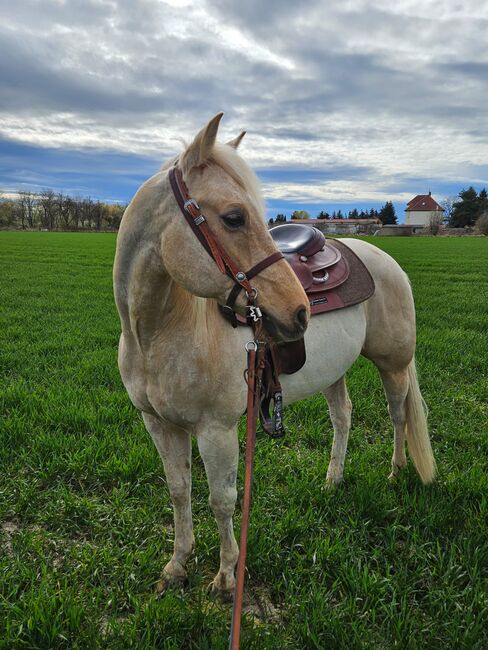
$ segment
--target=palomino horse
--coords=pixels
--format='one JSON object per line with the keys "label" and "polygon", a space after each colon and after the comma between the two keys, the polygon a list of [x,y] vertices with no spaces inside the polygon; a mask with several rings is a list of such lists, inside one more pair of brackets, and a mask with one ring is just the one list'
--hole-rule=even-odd
{"label": "palomino horse", "polygon": [[[235,587],[234,571],[238,555],[232,520],[235,505],[238,458],[237,423],[246,406],[246,385],[242,377],[246,364],[245,344],[253,337],[249,327],[232,328],[219,312],[233,286],[233,281],[219,270],[184,219],[170,187],[168,171],[175,161],[169,163],[142,185],[125,212],[118,235],[114,271],[115,296],[122,327],[118,359],[122,380],[134,405],[141,410],[144,422],[161,456],[174,509],[174,552],[157,587],[162,591],[168,583],[186,579],[185,565],[194,545],[191,509],[191,434],[195,435],[208,478],[211,506],[217,521],[221,541],[220,568],[213,582],[213,590],[225,598]],[[364,241],[348,239],[344,242],[363,260],[375,281],[375,294],[366,302],[310,319],[307,297],[287,262],[281,259],[251,280],[274,337],[289,341],[305,335],[307,362],[299,372],[282,378],[283,395],[288,404],[323,390],[328,401],[334,436],[327,480],[330,485],[341,481],[351,419],[351,406],[344,375],[361,353],[374,362],[380,371],[394,428],[393,476],[406,464],[405,443],[424,484],[434,479],[435,468],[415,366],[415,313],[411,289],[406,274],[390,256]],[[244,134],[224,145],[215,143],[221,114],[216,115],[179,157],[178,164],[190,193],[199,204],[215,237],[239,266],[247,270],[277,250],[265,224],[263,204],[257,179],[235,150]],[[246,301],[241,291],[236,308],[243,314]]]}

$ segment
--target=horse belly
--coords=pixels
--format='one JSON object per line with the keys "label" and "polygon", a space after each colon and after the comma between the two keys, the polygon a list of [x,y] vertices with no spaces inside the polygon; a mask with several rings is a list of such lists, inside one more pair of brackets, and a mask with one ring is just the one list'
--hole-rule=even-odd
{"label": "horse belly", "polygon": [[344,375],[360,354],[366,336],[366,319],[363,304],[319,315],[312,317],[305,335],[306,355],[306,362],[303,368],[293,375],[281,375],[280,380],[282,385],[284,402],[288,404],[310,396],[329,387]]}

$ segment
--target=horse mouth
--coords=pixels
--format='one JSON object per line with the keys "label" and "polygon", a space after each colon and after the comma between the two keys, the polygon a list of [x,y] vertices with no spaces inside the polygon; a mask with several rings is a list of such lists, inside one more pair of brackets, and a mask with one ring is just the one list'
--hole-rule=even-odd
{"label": "horse mouth", "polygon": [[263,324],[264,328],[273,341],[277,343],[281,343],[294,341],[303,338],[305,328],[301,326],[290,328],[286,327],[282,323],[271,317],[263,311]]}

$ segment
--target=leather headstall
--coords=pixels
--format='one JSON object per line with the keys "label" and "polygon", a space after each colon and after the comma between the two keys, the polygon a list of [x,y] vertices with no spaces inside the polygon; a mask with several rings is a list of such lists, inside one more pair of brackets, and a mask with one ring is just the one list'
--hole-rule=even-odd
{"label": "leather headstall", "polygon": [[257,290],[251,285],[250,280],[269,266],[284,258],[282,251],[277,251],[262,260],[246,272],[242,271],[216,239],[209,225],[198,204],[190,195],[177,162],[169,171],[169,179],[173,193],[183,215],[198,239],[207,252],[214,260],[221,272],[226,274],[236,283],[230,292],[225,306],[220,306],[224,314],[230,321],[233,327],[237,326],[236,316],[234,310],[235,301],[241,290],[246,291],[247,301],[247,322],[253,329],[263,316],[256,303],[257,295]]}

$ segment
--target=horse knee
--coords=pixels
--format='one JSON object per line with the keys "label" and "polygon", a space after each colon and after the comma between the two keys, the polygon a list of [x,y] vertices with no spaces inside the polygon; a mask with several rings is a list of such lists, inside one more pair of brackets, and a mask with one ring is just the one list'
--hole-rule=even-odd
{"label": "horse knee", "polygon": [[190,486],[189,482],[183,480],[176,483],[171,484],[170,488],[170,492],[171,498],[173,504],[176,508],[180,508],[184,507],[188,504],[190,496]]}
{"label": "horse knee", "polygon": [[220,490],[213,490],[210,495],[209,502],[211,508],[216,518],[229,518],[233,515],[237,498],[237,491],[235,487],[228,486]]}

